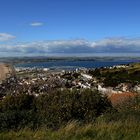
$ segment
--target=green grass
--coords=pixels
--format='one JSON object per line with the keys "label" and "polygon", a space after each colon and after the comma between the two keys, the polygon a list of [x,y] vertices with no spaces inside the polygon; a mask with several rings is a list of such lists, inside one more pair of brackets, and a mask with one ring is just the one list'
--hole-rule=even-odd
{"label": "green grass", "polygon": [[50,130],[44,128],[34,131],[27,129],[23,129],[17,132],[12,131],[0,133],[0,140],[139,140],[140,138],[140,125],[133,121],[129,121],[124,122],[115,122],[109,123],[101,122],[93,124],[89,124],[80,126],[78,123],[74,122],[67,124],[68,125],[56,131]]}

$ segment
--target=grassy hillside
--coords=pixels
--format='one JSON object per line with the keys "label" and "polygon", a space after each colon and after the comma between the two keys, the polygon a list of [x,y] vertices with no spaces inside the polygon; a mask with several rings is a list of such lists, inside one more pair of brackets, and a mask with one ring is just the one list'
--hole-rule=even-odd
{"label": "grassy hillside", "polygon": [[[43,94],[36,97],[32,95],[21,93],[17,95],[10,94],[6,96],[0,100],[0,140],[140,140],[140,98],[139,94],[131,98],[122,104],[116,105],[118,106],[113,106],[108,98],[97,91],[89,90],[72,90],[57,90],[55,91],[51,91],[48,93]],[[122,82],[134,83],[140,83],[140,63],[131,64],[127,67],[123,68],[115,68],[111,69],[107,68],[96,69],[95,71],[89,71],[92,75],[96,75],[99,79],[109,86],[112,84],[114,86]]]}
{"label": "grassy hillside", "polygon": [[96,69],[95,71],[93,70],[89,70],[89,73],[96,77],[102,82],[106,85],[104,86],[112,86],[114,87],[121,83],[131,83],[132,85],[139,84],[140,84],[140,63],[133,63],[131,64],[130,64],[124,68],[123,67],[121,68],[117,68],[115,67],[111,69],[109,68],[104,68]]}
{"label": "grassy hillside", "polygon": [[34,140],[32,139],[39,140],[139,140],[140,138],[140,125],[136,123],[132,122],[128,121],[130,122],[121,123],[123,122],[109,123],[101,122],[94,124],[89,124],[81,126],[74,122],[69,124],[66,126],[56,131],[53,131],[45,129],[41,129],[34,131],[33,131],[26,129],[21,130],[17,132],[12,131],[8,132],[4,132],[0,134],[0,139],[3,140]]}
{"label": "grassy hillside", "polygon": [[41,95],[35,98],[34,96],[30,95],[21,94],[16,96],[12,95],[7,96],[2,100],[0,100],[0,140],[63,140],[123,140],[139,140],[140,138],[140,97],[139,95],[127,102],[118,106],[113,107],[108,99],[96,91],[86,90],[80,93],[77,91],[58,91],[47,94]]}

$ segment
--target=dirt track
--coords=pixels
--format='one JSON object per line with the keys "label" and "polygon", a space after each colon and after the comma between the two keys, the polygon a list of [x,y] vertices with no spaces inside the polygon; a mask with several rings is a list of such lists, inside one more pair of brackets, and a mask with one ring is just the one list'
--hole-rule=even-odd
{"label": "dirt track", "polygon": [[7,75],[11,73],[12,71],[12,70],[9,65],[1,63],[0,64],[0,81],[5,79]]}

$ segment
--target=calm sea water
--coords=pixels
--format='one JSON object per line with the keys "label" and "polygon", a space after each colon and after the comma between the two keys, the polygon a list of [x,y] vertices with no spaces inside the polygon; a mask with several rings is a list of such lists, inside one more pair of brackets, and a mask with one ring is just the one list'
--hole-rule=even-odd
{"label": "calm sea water", "polygon": [[128,64],[134,62],[138,62],[138,60],[120,60],[116,61],[118,60],[114,61],[72,61],[60,60],[56,60],[58,61],[42,62],[38,62],[28,63],[18,64],[14,66],[17,67],[27,67],[34,68],[32,67],[43,68],[55,68],[66,69],[83,67],[86,68],[92,68],[107,67],[117,65],[124,64]]}

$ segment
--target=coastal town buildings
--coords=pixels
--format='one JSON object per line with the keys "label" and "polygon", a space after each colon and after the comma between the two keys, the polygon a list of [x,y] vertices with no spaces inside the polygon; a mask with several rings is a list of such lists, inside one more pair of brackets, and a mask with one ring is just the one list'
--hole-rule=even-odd
{"label": "coastal town buildings", "polygon": [[[15,68],[16,74],[16,76],[11,75],[11,77],[7,77],[0,85],[0,91],[1,95],[10,94],[14,93],[15,94],[25,93],[28,94],[32,94],[36,96],[43,93],[58,89],[65,90],[63,89],[68,89],[72,90],[75,89],[79,90],[86,89],[98,90],[101,93],[110,97],[114,94],[121,94],[130,92],[133,93],[139,93],[140,91],[140,85],[131,86],[133,85],[129,83],[121,83],[114,87],[109,86],[109,87],[104,85],[104,83],[100,81],[97,77],[90,74],[89,75],[88,69],[84,69],[68,70],[51,70],[48,68]],[[125,67],[125,65],[123,66],[115,66],[114,68],[120,68]],[[110,69],[114,67],[109,67],[109,69]]]}

